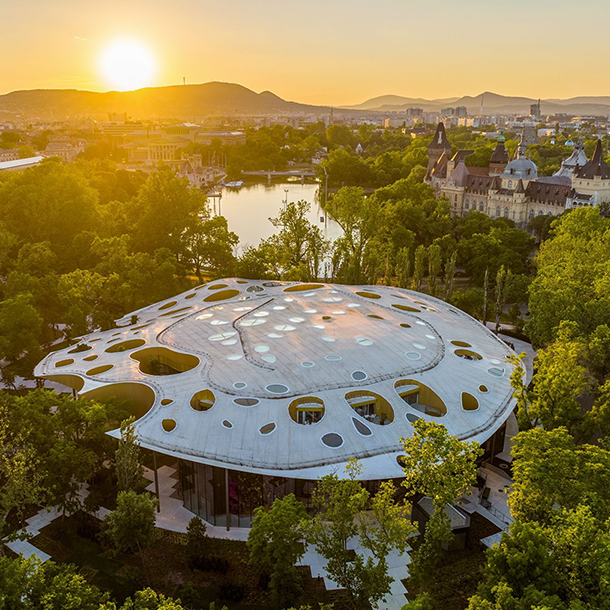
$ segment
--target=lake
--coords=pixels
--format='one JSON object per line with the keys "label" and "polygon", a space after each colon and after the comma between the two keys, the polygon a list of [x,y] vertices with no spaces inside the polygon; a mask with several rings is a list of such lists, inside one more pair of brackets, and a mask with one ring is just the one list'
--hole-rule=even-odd
{"label": "lake", "polygon": [[[298,182],[245,184],[241,189],[223,189],[220,205],[220,211],[227,220],[229,230],[237,234],[240,240],[239,247],[240,252],[248,245],[257,246],[262,239],[266,239],[280,230],[274,227],[269,220],[270,216],[275,218],[283,207],[283,202],[287,196],[289,203],[304,200],[311,204],[311,209],[308,215],[310,222],[321,229],[328,239],[333,240],[340,236],[341,230],[337,224],[328,217],[325,229],[325,223],[320,221],[324,214],[317,201],[317,192],[320,187],[318,183],[303,183]],[[218,213],[219,207],[217,198],[210,198],[210,207]]]}

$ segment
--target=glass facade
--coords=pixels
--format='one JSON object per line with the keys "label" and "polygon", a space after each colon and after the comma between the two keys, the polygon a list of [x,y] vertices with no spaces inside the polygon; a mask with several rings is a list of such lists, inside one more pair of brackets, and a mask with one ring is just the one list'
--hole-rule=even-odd
{"label": "glass facade", "polygon": [[316,483],[311,480],[304,480],[255,474],[216,467],[184,460],[180,460],[179,465],[184,504],[187,509],[196,514],[209,523],[218,526],[227,526],[236,527],[250,527],[254,511],[258,506],[271,506],[275,499],[293,493],[305,506],[308,512],[312,512],[311,495]]}

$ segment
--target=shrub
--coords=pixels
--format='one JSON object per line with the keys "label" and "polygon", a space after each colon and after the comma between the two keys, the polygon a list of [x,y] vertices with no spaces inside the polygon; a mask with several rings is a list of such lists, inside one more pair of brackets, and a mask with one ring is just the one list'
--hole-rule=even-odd
{"label": "shrub", "polygon": [[201,556],[189,558],[188,565],[191,570],[210,571],[218,572],[224,574],[228,571],[229,565],[228,560],[222,557],[215,556]]}
{"label": "shrub", "polygon": [[244,591],[242,586],[232,583],[227,583],[220,586],[218,596],[220,600],[227,601],[240,602],[244,597]]}

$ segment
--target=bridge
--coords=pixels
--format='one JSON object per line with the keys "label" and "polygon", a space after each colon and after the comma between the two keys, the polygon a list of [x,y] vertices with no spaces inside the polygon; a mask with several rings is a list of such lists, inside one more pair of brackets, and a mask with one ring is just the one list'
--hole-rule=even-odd
{"label": "bridge", "polygon": [[243,171],[241,172],[243,176],[267,176],[268,180],[274,177],[300,177],[302,181],[305,177],[316,177],[313,168],[303,168],[305,169],[283,170],[285,171],[269,170]]}

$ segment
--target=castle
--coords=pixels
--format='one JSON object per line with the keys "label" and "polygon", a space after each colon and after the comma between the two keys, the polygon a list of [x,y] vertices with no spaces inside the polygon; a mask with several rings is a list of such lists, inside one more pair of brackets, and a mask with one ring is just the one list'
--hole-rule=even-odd
{"label": "castle", "polygon": [[499,139],[488,167],[468,167],[465,162],[473,150],[460,150],[453,155],[442,121],[438,125],[434,138],[427,149],[429,158],[426,182],[434,188],[437,197],[446,196],[450,202],[452,215],[466,215],[471,210],[477,210],[491,217],[503,217],[512,219],[518,227],[526,227],[529,220],[539,215],[557,215],[573,207],[594,206],[610,201],[610,168],[604,161],[601,139],[597,144],[593,157],[589,160],[585,154],[582,139],[576,144],[572,155],[563,161],[560,169],[551,177],[539,177],[537,166],[526,156],[526,146],[522,137],[513,160],[509,160],[502,135]]}

